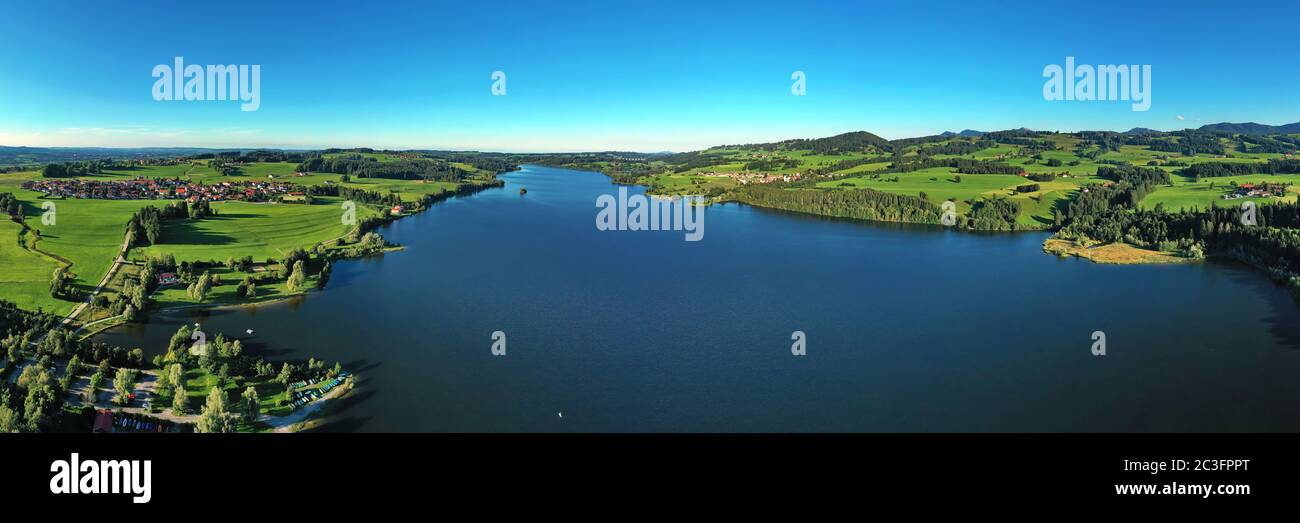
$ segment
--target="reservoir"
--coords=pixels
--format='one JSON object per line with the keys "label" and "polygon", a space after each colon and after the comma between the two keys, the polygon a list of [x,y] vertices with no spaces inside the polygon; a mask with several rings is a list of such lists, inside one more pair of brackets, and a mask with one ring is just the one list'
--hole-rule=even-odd
{"label": "reservoir", "polygon": [[[292,301],[252,307],[155,313],[147,324],[118,326],[95,339],[157,355],[180,325],[198,322],[210,337],[223,333],[270,360],[318,357],[361,375],[360,387],[336,404],[322,431],[1300,431],[1300,310],[1286,291],[1247,267],[1219,262],[1152,266],[1101,265],[1041,253],[1045,233],[972,234],[931,227],[841,221],[730,204],[706,207],[701,241],[685,241],[682,231],[598,230],[596,199],[620,189],[599,173],[533,166],[502,176],[506,186],[448,200],[380,229],[385,238],[406,246],[405,251],[336,263],[327,289]],[[1106,356],[1093,356],[1093,332],[1105,332]],[[803,331],[806,355],[792,355],[793,332]],[[506,355],[492,355],[495,331],[505,333]]]}

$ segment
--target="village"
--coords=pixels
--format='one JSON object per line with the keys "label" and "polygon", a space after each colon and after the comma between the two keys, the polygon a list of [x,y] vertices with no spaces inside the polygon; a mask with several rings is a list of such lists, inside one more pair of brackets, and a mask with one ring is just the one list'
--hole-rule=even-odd
{"label": "village", "polygon": [[788,174],[777,174],[758,172],[745,171],[739,172],[711,172],[700,172],[699,175],[706,177],[722,177],[734,179],[743,185],[752,183],[757,184],[761,184],[770,183],[778,181],[789,182],[801,180],[802,176],[799,172]]}
{"label": "village", "polygon": [[1236,186],[1233,191],[1227,194],[1223,195],[1223,199],[1234,199],[1250,197],[1269,197],[1267,196],[1281,197],[1285,195],[1286,188],[1289,184],[1270,182],[1261,182],[1257,184],[1251,183],[1243,183]]}
{"label": "village", "polygon": [[302,195],[302,188],[295,184],[272,181],[225,181],[210,185],[189,182],[178,178],[141,178],[129,180],[103,181],[98,180],[70,179],[35,180],[23,183],[21,188],[43,193],[48,197],[119,200],[164,199],[185,199],[192,202],[200,200],[219,201],[225,200],[248,201],[271,201],[278,197]]}

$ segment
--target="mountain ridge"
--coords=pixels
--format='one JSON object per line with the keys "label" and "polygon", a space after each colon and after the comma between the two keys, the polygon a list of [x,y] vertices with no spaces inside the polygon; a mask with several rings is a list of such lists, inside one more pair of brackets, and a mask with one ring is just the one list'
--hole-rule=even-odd
{"label": "mountain ridge", "polygon": [[1300,122],[1280,125],[1271,125],[1252,122],[1233,123],[1229,122],[1222,122],[1218,123],[1203,125],[1197,130],[1206,131],[1231,132],[1237,134],[1259,135],[1268,134],[1287,134],[1300,133]]}

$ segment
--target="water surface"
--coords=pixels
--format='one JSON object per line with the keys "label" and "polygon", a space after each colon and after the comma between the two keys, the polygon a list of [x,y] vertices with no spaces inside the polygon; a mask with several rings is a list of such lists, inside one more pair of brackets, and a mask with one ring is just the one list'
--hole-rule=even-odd
{"label": "water surface", "polygon": [[[1297,431],[1300,423],[1294,408],[1300,395],[1300,311],[1287,294],[1260,275],[1236,265],[1213,263],[1166,266],[1107,266],[1041,254],[1042,233],[981,234],[823,219],[732,204],[706,208],[704,241],[686,243],[683,232],[598,231],[595,198],[618,189],[598,173],[529,166],[504,176],[505,187],[447,201],[381,229],[386,238],[408,246],[403,252],[336,264],[328,289],[303,299],[246,309],[171,312],[100,335],[100,340],[157,354],[180,324],[201,322],[205,331],[239,338],[269,359],[310,357],[341,361],[365,380],[324,428],[337,431]],[[507,356],[491,356],[492,331],[507,333]],[[807,356],[791,356],[791,332],[807,334]],[[1091,356],[1092,332],[1106,332],[1107,356]]]}

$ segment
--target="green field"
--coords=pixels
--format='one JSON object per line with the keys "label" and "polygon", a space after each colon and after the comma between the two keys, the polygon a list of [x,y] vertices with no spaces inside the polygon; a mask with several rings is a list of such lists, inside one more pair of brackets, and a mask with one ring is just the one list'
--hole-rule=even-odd
{"label": "green field", "polygon": [[[1175,182],[1172,186],[1159,188],[1140,203],[1142,208],[1153,208],[1159,203],[1169,210],[1203,208],[1212,204],[1231,205],[1221,197],[1231,191],[1230,183],[1258,182],[1264,179],[1293,183],[1300,182],[1300,175],[1260,176],[1256,175],[1214,179],[1212,189],[1209,180],[1198,183],[1173,174],[1184,165],[1206,162],[1256,162],[1283,157],[1278,154],[1243,153],[1233,149],[1231,139],[1221,138],[1227,152],[1223,155],[1190,155],[1152,150],[1145,146],[1123,145],[1116,151],[1107,151],[1095,157],[1076,155],[1077,146],[1084,140],[1072,134],[1041,134],[1036,138],[1053,143],[1055,149],[1032,153],[1023,151],[1021,146],[1001,144],[962,155],[939,154],[934,158],[962,158],[999,161],[1022,168],[1029,174],[1049,173],[1063,175],[1052,182],[1037,182],[1012,175],[961,175],[961,184],[956,183],[955,169],[936,168],[906,173],[877,173],[887,169],[888,163],[866,164],[835,172],[834,179],[818,182],[816,186],[823,189],[844,190],[867,188],[900,194],[917,195],[924,192],[929,200],[936,203],[950,199],[957,202],[959,214],[967,212],[972,201],[987,198],[1009,198],[1020,203],[1021,212],[1016,221],[1021,225],[1043,227],[1053,224],[1054,211],[1063,210],[1084,186],[1105,182],[1095,175],[1102,162],[1122,162],[1141,167],[1157,166],[1171,173]],[[912,158],[920,148],[962,142],[961,137],[909,147],[901,154]],[[1300,190],[1291,187],[1286,198],[1251,198],[1258,202],[1295,201]],[[715,150],[719,156],[754,154],[753,150],[723,148]],[[818,166],[853,157],[854,156],[805,156],[818,159]],[[1031,183],[1040,185],[1040,190],[1027,193],[1016,193],[1014,187]],[[780,157],[800,158],[798,154],[783,152]],[[806,163],[793,170],[815,167],[810,163]],[[1093,153],[1101,152],[1094,146],[1087,149]],[[735,164],[715,167],[721,171]],[[1053,160],[1059,161],[1060,165],[1047,165]]]}
{"label": "green field", "polygon": [[[284,281],[279,281],[272,284],[257,285],[256,296],[252,298],[240,297],[236,292],[238,285],[248,274],[230,270],[224,267],[214,267],[206,271],[221,278],[221,285],[214,286],[202,304],[207,305],[233,305],[281,299],[299,294],[288,289]],[[160,288],[151,296],[156,306],[161,309],[192,306],[201,304],[188,296],[186,284],[179,284]],[[308,290],[316,287],[317,281],[316,276],[309,276],[305,286]]]}
{"label": "green field", "polygon": [[54,200],[57,212],[57,225],[44,226],[36,219],[29,218],[28,223],[34,228],[41,230],[43,239],[38,243],[41,250],[72,261],[71,272],[75,274],[77,283],[87,290],[92,289],[103,277],[123,243],[126,224],[134,212],[153,202],[145,201],[72,200]]}
{"label": "green field", "polygon": [[[1122,162],[1137,166],[1158,166],[1172,173],[1186,165],[1204,162],[1256,162],[1282,155],[1242,153],[1233,149],[1229,138],[1221,138],[1227,152],[1223,155],[1187,155],[1153,150],[1145,146],[1122,145],[1116,150],[1102,151],[1095,145],[1080,149],[1083,139],[1073,134],[1037,134],[1036,139],[1050,143],[1055,149],[1028,152],[1023,146],[1000,143],[962,155],[938,154],[933,158],[958,158],[999,161],[1021,168],[1031,174],[1055,173],[1059,178],[1049,182],[1037,182],[1014,175],[961,175],[961,183],[957,183],[955,169],[935,168],[906,173],[878,173],[889,168],[891,161],[863,164],[832,172],[829,179],[815,182],[817,188],[829,190],[849,190],[867,188],[893,193],[917,196],[924,192],[931,202],[937,203],[951,199],[957,203],[959,213],[966,213],[974,201],[987,198],[1010,198],[1020,203],[1021,211],[1016,222],[1026,227],[1047,227],[1053,223],[1055,211],[1064,209],[1084,186],[1106,182],[1095,175],[1103,162]],[[741,185],[728,177],[701,176],[705,172],[733,173],[748,172],[747,163],[763,160],[794,160],[796,164],[759,172],[763,174],[807,173],[811,170],[827,171],[838,162],[864,158],[891,158],[890,153],[857,151],[840,154],[814,153],[810,150],[790,150],[785,144],[763,146],[735,146],[717,147],[697,153],[699,159],[713,159],[717,164],[676,171],[673,165],[659,160],[647,161],[642,167],[665,172],[641,177],[637,180],[656,194],[700,194],[715,190],[732,190]],[[1196,185],[1175,175],[1174,187],[1160,188],[1141,203],[1146,209],[1163,202],[1167,209],[1190,208],[1208,205],[1229,191],[1229,179],[1222,179],[1213,191],[1208,189],[1208,182]],[[966,138],[954,137],[908,146],[893,153],[914,159],[922,148],[973,143]],[[587,164],[588,168],[617,171],[625,163],[610,161]],[[1039,184],[1040,190],[1019,194],[1013,188],[1026,184]]]}
{"label": "green field", "polygon": [[[0,296],[29,309],[41,309],[62,314],[71,311],[77,303],[52,298],[48,293],[51,276],[62,260],[69,265],[76,286],[86,292],[94,289],[110,267],[124,239],[125,226],[133,213],[145,206],[166,206],[169,200],[115,200],[45,199],[41,193],[21,189],[21,183],[42,178],[37,171],[0,174],[0,192],[11,192],[22,202],[28,225],[41,232],[42,238],[34,246],[52,257],[23,249],[19,244],[20,225],[7,221],[1,229],[0,263],[6,268],[0,278]],[[317,197],[312,204],[229,202],[212,203],[217,215],[200,220],[165,220],[161,244],[133,250],[127,257],[136,260],[165,253],[173,255],[179,261],[224,261],[230,257],[251,256],[259,262],[281,258],[290,250],[345,237],[354,227],[343,222],[342,199],[334,197]],[[208,166],[204,160],[171,165],[150,165],[108,170],[84,179],[123,180],[138,178],[179,178],[206,185],[240,179],[274,179],[307,186],[335,183],[348,187],[396,195],[409,202],[457,189],[454,183],[436,181],[354,178],[342,183],[343,175],[323,173],[295,176],[296,163],[283,162],[250,163],[241,167],[239,174],[228,178]],[[183,289],[167,289],[156,296],[164,306],[191,304]],[[215,288],[210,301],[218,303],[231,301],[234,285]],[[260,300],[286,293],[281,283],[258,288]],[[357,205],[356,220],[379,215],[379,206]],[[41,224],[42,203],[54,202],[54,224]],[[104,291],[111,297],[122,278],[118,278]],[[103,311],[88,311],[83,318],[102,317]],[[26,238],[31,248],[33,237]]]}
{"label": "green field", "polygon": [[[968,201],[987,196],[1009,196],[1007,189],[1031,182],[1020,176],[991,174],[983,175],[955,174],[951,168],[932,168],[906,173],[889,173],[880,175],[874,179],[868,176],[859,176],[817,183],[818,188],[851,189],[868,188],[887,192],[917,196],[922,192],[926,193],[928,200],[937,204],[946,200],[955,200],[959,213],[963,213],[971,207]],[[960,182],[956,181],[960,176]]]}
{"label": "green field", "polygon": [[671,195],[698,195],[714,189],[728,189],[735,188],[740,183],[730,178],[709,176],[677,175],[656,175],[644,177],[642,182],[651,186],[650,192],[654,194]]}
{"label": "green field", "polygon": [[[316,198],[315,204],[255,203],[234,201],[214,203],[210,206],[218,214],[201,220],[176,220],[165,222],[162,234],[163,242],[159,245],[146,247],[132,253],[133,259],[170,253],[179,261],[224,261],[231,256],[238,258],[250,255],[259,262],[271,258],[279,259],[296,247],[304,247],[338,238],[347,234],[354,226],[342,223],[343,211],[340,198]],[[356,220],[377,215],[377,211],[367,206],[357,206]]]}
{"label": "green field", "polygon": [[[91,291],[102,279],[120,248],[124,238],[124,227],[132,214],[149,201],[62,200],[43,200],[41,193],[0,186],[0,192],[13,192],[23,203],[28,225],[41,233],[41,239],[33,245],[32,238],[28,238],[28,245],[70,264],[68,270],[74,277],[74,284],[83,291]],[[38,308],[57,313],[68,313],[77,304],[49,297],[49,285],[55,261],[43,256],[22,256],[13,259],[16,264],[6,267],[6,273],[22,273],[25,283],[2,283],[5,297],[26,308]],[[43,211],[42,204],[47,201],[54,202],[54,219],[51,225],[42,224],[41,218]],[[17,225],[11,229],[5,228],[5,247],[17,246]],[[43,296],[34,292],[44,288]]]}
{"label": "green field", "polygon": [[1197,182],[1189,178],[1175,175],[1173,187],[1161,187],[1140,202],[1140,208],[1151,209],[1161,203],[1167,211],[1204,209],[1214,205],[1219,207],[1240,206],[1243,201],[1251,201],[1264,204],[1282,201],[1295,202],[1300,188],[1296,186],[1288,187],[1288,195],[1282,198],[1270,197],[1263,198],[1223,199],[1223,195],[1228,194],[1233,190],[1231,183],[1257,183],[1265,181],[1277,183],[1292,183],[1300,185],[1300,175],[1247,175],[1241,176],[1211,178]]}
{"label": "green field", "polygon": [[54,299],[49,293],[52,272],[60,266],[56,261],[21,247],[17,241],[21,226],[11,220],[0,220],[0,261],[0,296],[7,300],[52,312],[68,312],[74,306],[72,303]]}

